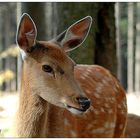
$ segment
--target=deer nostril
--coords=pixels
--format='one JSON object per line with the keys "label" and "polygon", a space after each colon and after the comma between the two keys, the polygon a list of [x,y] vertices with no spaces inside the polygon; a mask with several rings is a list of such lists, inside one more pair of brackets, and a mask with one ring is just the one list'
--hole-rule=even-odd
{"label": "deer nostril", "polygon": [[83,110],[87,110],[90,106],[90,100],[88,98],[84,97],[78,97],[76,98],[78,102]]}

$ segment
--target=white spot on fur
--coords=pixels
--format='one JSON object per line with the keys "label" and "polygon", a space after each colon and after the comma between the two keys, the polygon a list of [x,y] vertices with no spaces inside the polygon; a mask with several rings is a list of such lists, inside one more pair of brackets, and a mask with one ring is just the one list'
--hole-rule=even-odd
{"label": "white spot on fur", "polygon": [[115,98],[113,97],[108,97],[110,103],[114,103],[115,102]]}
{"label": "white spot on fur", "polygon": [[105,103],[104,105],[106,108],[110,108],[109,104]]}
{"label": "white spot on fur", "polygon": [[88,73],[88,69],[84,74],[85,77],[89,77],[90,73],[89,71]]}
{"label": "white spot on fur", "polygon": [[105,132],[105,128],[103,127],[95,129],[91,132],[96,133],[100,133],[100,134]]}
{"label": "white spot on fur", "polygon": [[77,137],[77,135],[75,131],[71,130],[70,129],[70,133],[72,137]]}
{"label": "white spot on fur", "polygon": [[98,86],[96,89],[97,92],[100,93],[102,88],[103,87]]}
{"label": "white spot on fur", "polygon": [[94,113],[97,115],[100,113],[97,109],[94,109]]}
{"label": "white spot on fur", "polygon": [[121,109],[122,108],[120,104],[118,104],[118,108]]}
{"label": "white spot on fur", "polygon": [[104,108],[101,108],[101,112],[105,112]]}
{"label": "white spot on fur", "polygon": [[85,92],[89,94],[92,92],[88,89],[86,89]]}
{"label": "white spot on fur", "polygon": [[102,83],[106,85],[107,83],[108,85],[108,80],[107,82],[104,78],[102,81]]}
{"label": "white spot on fur", "polygon": [[86,72],[84,74],[85,77],[88,77],[88,74],[90,73]]}
{"label": "white spot on fur", "polygon": [[92,106],[90,106],[89,110],[94,111],[94,107]]}
{"label": "white spot on fur", "polygon": [[87,71],[90,73],[92,73],[92,69],[88,68]]}
{"label": "white spot on fur", "polygon": [[100,95],[98,93],[94,93],[94,95],[96,98],[100,98]]}
{"label": "white spot on fur", "polygon": [[98,93],[102,93],[103,84],[101,83],[97,85],[96,90]]}
{"label": "white spot on fur", "polygon": [[108,76],[104,77],[105,80],[109,82],[110,81],[112,81],[112,76],[109,74]]}
{"label": "white spot on fur", "polygon": [[104,125],[105,128],[110,128],[110,122],[106,122]]}
{"label": "white spot on fur", "polygon": [[115,100],[115,98],[114,97],[109,98],[112,99],[110,100],[114,102]]}
{"label": "white spot on fur", "polygon": [[81,78],[81,79],[85,80],[86,78],[86,77],[82,75]]}
{"label": "white spot on fur", "polygon": [[108,112],[110,114],[114,113],[113,112],[112,109],[109,109]]}
{"label": "white spot on fur", "polygon": [[115,123],[113,122],[111,123],[110,124],[110,128],[115,128]]}
{"label": "white spot on fur", "polygon": [[113,89],[117,94],[118,90],[116,87],[113,87]]}
{"label": "white spot on fur", "polygon": [[64,124],[67,125],[69,125],[69,121],[65,118],[64,120]]}
{"label": "white spot on fur", "polygon": [[124,107],[124,108],[128,108],[127,107],[126,101],[122,101],[124,102],[122,103]]}
{"label": "white spot on fur", "polygon": [[126,113],[122,110],[121,109],[121,114],[125,114]]}
{"label": "white spot on fur", "polygon": [[104,127],[108,129],[111,128],[115,128],[115,123],[113,122],[106,122],[104,125]]}
{"label": "white spot on fur", "polygon": [[119,90],[120,87],[118,83],[116,83],[116,86]]}
{"label": "white spot on fur", "polygon": [[87,127],[88,130],[90,130],[94,128],[94,127],[98,122],[95,120],[93,120],[91,124],[90,122]]}
{"label": "white spot on fur", "polygon": [[89,124],[88,123],[87,129],[92,129],[94,125],[93,122]]}

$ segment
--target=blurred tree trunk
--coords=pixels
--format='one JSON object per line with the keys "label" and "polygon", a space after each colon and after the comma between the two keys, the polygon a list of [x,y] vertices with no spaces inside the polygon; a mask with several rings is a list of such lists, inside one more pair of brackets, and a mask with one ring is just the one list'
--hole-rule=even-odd
{"label": "blurred tree trunk", "polygon": [[[2,44],[1,44],[3,48],[3,51],[7,49],[9,49],[9,47],[10,45],[16,43],[14,42],[15,38],[15,35],[14,35],[16,27],[15,15],[15,11],[17,11],[12,9],[15,9],[16,5],[15,3],[6,3],[4,4],[3,5],[3,10],[0,11],[2,12],[1,15],[3,20],[2,21],[2,29],[1,29],[3,34],[2,35],[2,39],[1,37]],[[7,91],[15,91],[16,89],[16,67],[15,62],[16,64],[16,59],[13,57],[9,57],[9,56],[7,57],[2,59],[3,62],[2,67],[3,71],[9,70],[13,72],[15,75],[15,76],[12,80],[8,81],[6,81],[3,83],[2,90]]]}
{"label": "blurred tree trunk", "polygon": [[136,29],[137,33],[136,31],[136,48],[135,63],[135,91],[138,92],[140,91],[140,3],[137,3],[137,16]]}
{"label": "blurred tree trunk", "polygon": [[[3,50],[6,50],[10,44],[10,40],[8,39],[10,39],[9,34],[10,28],[9,30],[10,25],[9,18],[9,13],[5,11],[3,11],[3,18],[2,19],[4,20],[3,29],[2,30],[4,31],[2,31],[4,34],[2,41],[3,42],[2,46],[3,44]],[[6,71],[4,70],[9,69],[10,63],[10,59],[8,58],[4,58],[3,61],[3,70]],[[3,89],[1,90],[4,90],[9,91],[10,89],[10,82],[4,82],[3,85]],[[8,8],[8,5],[6,5],[6,8]]]}
{"label": "blurred tree trunk", "polygon": [[[17,91],[20,91],[21,81],[22,67],[22,61],[21,54],[18,54],[17,59],[17,77],[16,82],[17,80]],[[17,17],[16,15],[17,19],[17,27],[19,22],[20,21],[21,15],[21,3],[19,2],[17,2]]]}
{"label": "blurred tree trunk", "polygon": [[114,3],[102,3],[99,8],[97,20],[98,22],[98,31],[96,35],[96,40],[95,59],[95,63],[105,67],[106,68],[110,70],[113,74],[117,76],[117,66],[116,49],[116,44],[115,27],[115,10]]}
{"label": "blurred tree trunk", "polygon": [[120,26],[120,22],[121,18],[120,15],[121,17],[120,13],[121,15],[120,10],[120,4],[118,1],[115,5],[115,9],[116,13],[115,12],[116,20],[116,40],[117,50],[117,54],[118,66],[117,64],[118,67],[117,76],[121,83],[123,83],[122,68],[122,53],[121,48],[122,44],[121,46],[121,41]]}
{"label": "blurred tree trunk", "polygon": [[46,19],[45,12],[46,4],[43,2],[23,2],[22,5],[21,12],[24,13],[29,13],[27,14],[31,15],[32,19],[33,19],[37,27],[37,34],[38,32],[37,39],[40,40],[46,40],[46,35],[47,37],[46,33],[46,29],[47,31],[46,26]]}
{"label": "blurred tree trunk", "polygon": [[[16,24],[16,3],[11,3],[10,2],[9,7],[7,11],[9,15],[9,20],[10,24],[9,31],[9,39],[10,37],[9,41],[10,41],[8,46],[6,47],[8,48],[12,45],[16,43],[15,40],[16,36],[15,32],[17,27]],[[10,59],[10,66],[9,64],[10,69],[14,74],[14,78],[11,80],[10,85],[10,91],[16,91],[17,89],[17,80],[16,82],[17,72],[16,67],[17,63],[15,62],[17,62],[17,58],[11,56],[9,59]],[[14,12],[13,10],[14,8]]]}
{"label": "blurred tree trunk", "polygon": [[133,8],[134,10],[133,5],[134,7],[133,3],[128,3],[128,42],[127,57],[128,61],[127,61],[128,63],[127,68],[128,72],[127,79],[128,80],[127,83],[127,88],[128,92],[133,92],[133,88],[134,90],[133,85],[133,52],[134,52],[133,48],[134,44],[133,46],[134,39],[133,41],[134,37],[134,29],[133,31],[134,22],[133,24],[134,18],[134,13]]}
{"label": "blurred tree trunk", "polygon": [[[137,91],[135,89],[135,85],[136,79],[135,81],[136,76],[135,73],[136,69],[135,71],[136,66],[135,68],[136,63],[135,65],[136,51],[136,40],[137,36],[136,38],[137,34],[136,24],[137,20],[136,22],[137,18],[137,11],[136,13],[137,9],[137,3],[132,3],[134,4],[133,8],[134,6],[134,14],[133,27],[134,32],[133,30],[134,33],[133,44],[133,91]],[[135,11],[135,9],[136,9],[136,10]]]}
{"label": "blurred tree trunk", "polygon": [[46,6],[46,20],[47,32],[46,30],[47,34],[46,39],[49,40],[50,40],[55,37],[57,36],[58,32],[58,24],[59,26],[58,20],[59,22],[58,18],[59,19],[57,7],[57,3],[53,2],[49,2],[51,3],[47,3]]}
{"label": "blurred tree trunk", "polygon": [[58,27],[57,33],[61,32],[67,28],[72,24],[78,20],[88,15],[92,16],[93,18],[93,23],[90,30],[89,35],[80,49],[79,47],[70,54],[73,59],[78,63],[87,64],[94,64],[92,63],[98,64],[105,67],[110,70],[116,75],[117,73],[116,51],[116,45],[115,47],[116,42],[115,37],[115,26],[114,7],[114,3],[83,3],[79,2],[81,3],[57,3],[57,10],[58,16],[59,18],[56,26]]}

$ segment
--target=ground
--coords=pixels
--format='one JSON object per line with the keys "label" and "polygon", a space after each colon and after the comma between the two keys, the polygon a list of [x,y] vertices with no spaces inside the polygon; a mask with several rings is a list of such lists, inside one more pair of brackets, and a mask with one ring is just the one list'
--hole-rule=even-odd
{"label": "ground", "polygon": [[140,116],[140,93],[129,93],[127,96],[128,112],[130,113],[133,113]]}
{"label": "ground", "polygon": [[[0,132],[1,130],[0,135],[0,137],[6,137],[10,136],[10,129],[12,125],[13,119],[17,108],[18,102],[18,94],[16,93],[0,93]],[[129,93],[128,95],[127,93],[127,97],[128,111],[129,113],[133,113],[140,116],[140,93]]]}
{"label": "ground", "polygon": [[10,136],[10,131],[9,131],[12,125],[15,113],[17,108],[18,102],[18,94],[16,93],[1,93],[0,91],[0,132],[1,130],[0,135],[0,137],[3,137]]}

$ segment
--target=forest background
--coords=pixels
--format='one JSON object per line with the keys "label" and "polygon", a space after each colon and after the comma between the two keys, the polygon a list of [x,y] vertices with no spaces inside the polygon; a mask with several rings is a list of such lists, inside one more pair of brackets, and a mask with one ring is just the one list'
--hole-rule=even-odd
{"label": "forest background", "polygon": [[[70,53],[70,57],[77,63],[84,64],[93,64],[100,65],[106,68],[112,72],[112,74],[116,76],[123,86],[127,93],[130,93],[136,97],[139,97],[140,93],[140,2],[135,3],[129,2],[130,3],[107,2],[40,2],[0,2],[0,69],[0,100],[7,95],[11,95],[10,96],[19,94],[22,65],[22,60],[20,55],[19,50],[16,44],[16,32],[18,23],[22,14],[26,12],[32,17],[36,24],[38,31],[37,40],[49,40],[56,36],[67,28],[72,24],[82,18],[88,15],[92,16],[93,22],[91,29],[88,36],[83,45]],[[9,106],[12,99],[6,100],[1,100],[0,105],[0,111],[3,112],[2,103],[9,102]],[[2,120],[3,123],[6,120]],[[1,124],[0,128],[1,130],[2,126]]]}

